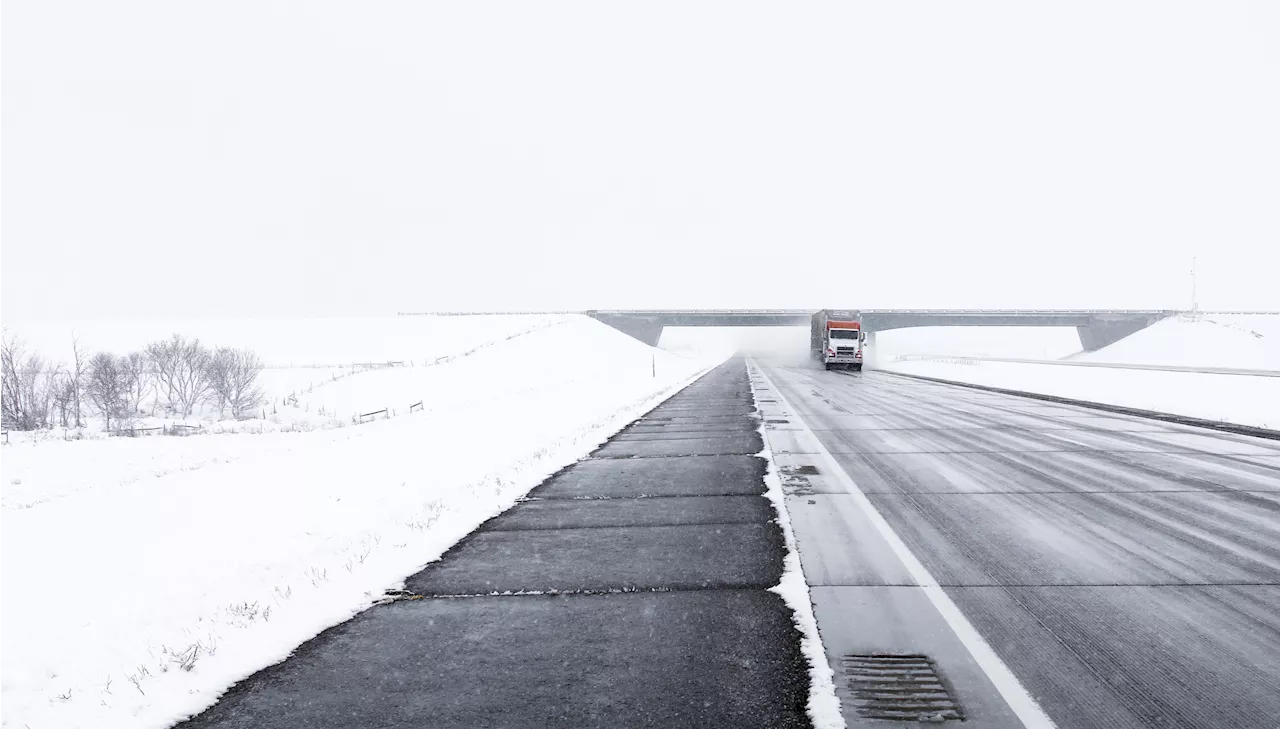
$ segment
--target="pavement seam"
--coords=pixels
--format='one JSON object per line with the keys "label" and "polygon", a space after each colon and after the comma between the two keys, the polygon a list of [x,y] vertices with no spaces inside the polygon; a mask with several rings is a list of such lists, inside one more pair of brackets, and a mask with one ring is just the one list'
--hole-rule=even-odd
{"label": "pavement seam", "polygon": [[717,498],[739,496],[754,497],[758,496],[762,497],[766,494],[762,491],[758,493],[729,492],[725,493],[673,494],[643,494],[619,496],[615,495],[597,496],[562,496],[530,497],[516,501],[519,503],[528,503],[542,501],[597,501],[620,500],[652,499],[669,498],[675,499],[694,498]]}
{"label": "pavement seam", "polygon": [[592,596],[603,596],[629,594],[714,592],[726,591],[751,592],[767,591],[770,585],[761,584],[715,585],[693,587],[658,587],[597,589],[593,588],[571,589],[524,590],[481,593],[410,593],[402,595],[389,595],[377,604],[386,604],[403,600],[471,599],[480,598],[559,597]]}
{"label": "pavement seam", "polygon": [[756,453],[716,453],[714,454],[684,454],[662,455],[630,455],[610,456],[606,455],[598,456],[593,455],[584,460],[606,461],[623,460],[639,460],[660,459],[683,458],[710,458],[739,455],[740,456],[752,456]]}
{"label": "pavement seam", "polygon": [[740,521],[686,522],[633,524],[618,524],[571,526],[526,527],[508,528],[490,528],[484,533],[501,533],[551,531],[564,531],[606,529],[618,529],[622,528],[631,529],[663,527],[733,526],[745,524],[763,524],[772,523],[772,521],[744,520]]}

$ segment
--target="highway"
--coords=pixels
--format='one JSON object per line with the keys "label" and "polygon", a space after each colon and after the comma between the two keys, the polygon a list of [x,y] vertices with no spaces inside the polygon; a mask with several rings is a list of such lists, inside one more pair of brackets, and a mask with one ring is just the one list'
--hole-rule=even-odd
{"label": "highway", "polygon": [[933,698],[963,714],[969,727],[1056,726],[1075,729],[1170,728],[1274,729],[1280,725],[1280,442],[870,372],[855,374],[822,371],[809,364],[754,360],[751,366],[768,442],[779,468],[822,636],[849,726],[888,726],[874,712],[889,710],[860,690],[856,673],[872,653],[927,655],[949,689]]}
{"label": "highway", "polygon": [[756,727],[768,729],[809,726],[805,710],[808,675],[789,606],[770,588],[780,583],[786,544],[765,491],[763,447],[744,360],[734,359],[717,368],[655,408],[580,461],[558,472],[501,515],[496,516],[404,583],[404,589],[301,645],[290,658],[242,680],[213,706],[181,727],[231,729],[481,727]]}

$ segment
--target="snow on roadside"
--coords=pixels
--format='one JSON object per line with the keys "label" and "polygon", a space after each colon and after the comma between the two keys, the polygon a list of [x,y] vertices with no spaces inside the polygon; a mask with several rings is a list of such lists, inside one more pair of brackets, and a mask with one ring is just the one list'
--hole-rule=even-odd
{"label": "snow on roadside", "polygon": [[3,490],[0,494],[0,505],[5,511],[26,509],[67,497],[88,489],[108,490],[125,487],[145,479],[153,479],[233,462],[249,456],[290,451],[299,441],[286,432],[261,434],[232,434],[214,437],[107,438],[64,441],[57,439],[35,442],[16,443],[4,449]]}
{"label": "snow on roadside", "polygon": [[936,358],[895,360],[877,363],[878,369],[954,381],[1055,396],[1263,428],[1280,429],[1280,378],[1269,377],[1086,367],[1068,367],[1053,365]]}
{"label": "snow on roadside", "polygon": [[[504,368],[536,356],[546,347],[572,347],[580,331],[570,326],[562,337],[536,339],[529,350],[514,341],[565,322],[564,318],[549,320],[442,358],[441,364],[360,372],[341,378],[300,397],[297,407],[285,407],[266,421],[259,419],[205,423],[198,434],[176,439],[153,435],[143,438],[107,438],[103,432],[78,440],[64,441],[60,432],[10,433],[14,441],[6,452],[5,485],[0,501],[6,508],[29,508],[87,488],[110,488],[178,471],[189,471],[254,455],[291,449],[298,442],[283,430],[301,422],[302,430],[350,426],[353,414],[395,405],[394,414],[407,415],[412,402],[422,402],[425,413],[466,404],[480,404],[506,392],[510,382],[529,384],[525,379],[504,377]],[[608,378],[616,375],[618,364],[599,361],[599,373]],[[651,371],[653,362],[640,356],[631,366],[633,372]],[[140,420],[137,427],[158,427],[176,422],[157,418]],[[478,392],[467,386],[479,377],[490,377],[490,384]],[[662,362],[682,366],[682,360],[659,351]],[[499,344],[507,345],[487,360],[481,353]],[[556,387],[554,377],[537,381],[536,387]],[[204,442],[214,434],[216,442]],[[574,385],[576,380],[560,384]]]}
{"label": "snow on roadside", "polygon": [[[262,435],[39,443],[5,450],[3,524],[3,725],[17,727],[162,727],[209,705],[232,683],[282,658],[308,637],[355,614],[552,473],[582,456],[714,363],[680,359],[655,350],[583,316],[485,351],[484,356],[459,360],[438,386],[448,389],[431,412],[335,430]],[[40,483],[57,458],[65,469],[60,498],[40,501],[31,490],[9,503],[11,480]]]}
{"label": "snow on roadside", "polygon": [[1072,360],[1110,363],[1251,369],[1280,370],[1280,315],[1221,315],[1205,314],[1195,318],[1176,317],[1163,320],[1097,351],[1078,354]]}
{"label": "snow on roadside", "polygon": [[[806,709],[815,729],[844,729],[846,725],[841,712],[840,702],[835,692],[834,673],[828,661],[822,642],[813,608],[810,590],[802,570],[796,537],[785,504],[785,498],[776,466],[762,421],[758,428],[764,445],[758,456],[766,460],[767,466],[765,481],[767,489],[766,494],[772,504],[784,536],[787,551],[783,574],[778,585],[769,590],[781,596],[793,613],[793,619],[802,636],[801,649],[809,666],[810,690]],[[758,382],[753,364],[748,364],[754,401]]]}

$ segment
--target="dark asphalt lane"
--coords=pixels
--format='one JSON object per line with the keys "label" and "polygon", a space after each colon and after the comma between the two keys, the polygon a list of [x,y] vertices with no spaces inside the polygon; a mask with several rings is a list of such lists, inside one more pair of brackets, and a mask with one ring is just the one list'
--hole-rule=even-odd
{"label": "dark asphalt lane", "polygon": [[779,582],[786,548],[763,482],[766,468],[744,361],[731,360],[665,402],[585,459],[552,477],[509,511],[491,520],[405,584],[416,597],[373,608],[302,645],[292,657],[239,683],[216,705],[182,726],[269,729],[280,727],[805,727],[809,677],[790,609],[770,588]]}
{"label": "dark asphalt lane", "polygon": [[[760,362],[770,381],[1059,727],[1276,729],[1280,719],[1280,442],[869,372],[853,375]],[[889,596],[907,606],[916,588],[886,550],[869,542],[860,516],[829,483],[815,477],[811,485],[798,478],[788,502],[797,531],[817,535],[800,544],[823,635],[872,651],[892,633],[905,642],[921,630],[896,616],[875,616]],[[801,435],[782,424],[768,435],[781,463],[813,458]],[[840,600],[841,611],[823,604]]]}

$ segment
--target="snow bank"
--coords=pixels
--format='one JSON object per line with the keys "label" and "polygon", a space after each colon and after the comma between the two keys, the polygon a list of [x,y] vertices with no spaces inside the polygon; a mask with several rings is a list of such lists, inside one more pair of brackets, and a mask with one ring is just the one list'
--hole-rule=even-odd
{"label": "snow bank", "polygon": [[[432,405],[427,411],[347,428],[300,433],[33,443],[5,447],[3,465],[3,725],[15,727],[163,727],[212,703],[229,684],[285,656],[302,641],[361,610],[553,472],[575,460],[714,363],[673,358],[583,316],[430,369],[430,376],[388,371],[375,380],[378,395],[420,396]],[[337,406],[363,408],[365,394],[342,388],[313,394]]]}
{"label": "snow bank", "polygon": [[[583,347],[584,333],[599,331],[595,321],[582,316],[545,323],[531,330],[514,332],[505,338],[453,356],[449,361],[437,366],[399,367],[368,371],[344,378],[300,396],[294,409],[301,408],[335,414],[343,418],[384,409],[402,413],[419,401],[428,412],[477,406],[496,398],[519,397],[533,389],[552,387],[576,387],[589,381],[601,386],[620,378],[652,379],[654,370],[681,369],[688,359],[641,345],[644,356],[636,356],[631,338],[610,336]],[[573,374],[566,373],[564,355],[571,351]],[[481,389],[470,386],[479,378],[485,382]],[[624,347],[608,346],[620,342]]]}
{"label": "snow bank", "polygon": [[1280,370],[1280,315],[1203,315],[1197,318],[1182,317],[1166,319],[1100,350],[1075,356],[1072,360],[1130,364],[1202,367],[1224,367],[1240,369]]}
{"label": "snow bank", "polygon": [[1051,364],[1014,363],[942,357],[926,359],[904,359],[878,363],[878,369],[968,383],[1010,389],[1264,428],[1280,429],[1280,378],[1268,377],[1085,367],[1067,367]]}
{"label": "snow bank", "polygon": [[1196,317],[1173,317],[1165,319],[1096,352],[1081,352],[1077,333],[1071,327],[925,327],[886,331],[877,334],[876,349],[869,353],[891,363],[897,356],[916,355],[1052,360],[1185,367],[1280,370],[1280,315],[1269,314],[1255,315],[1203,314]]}

